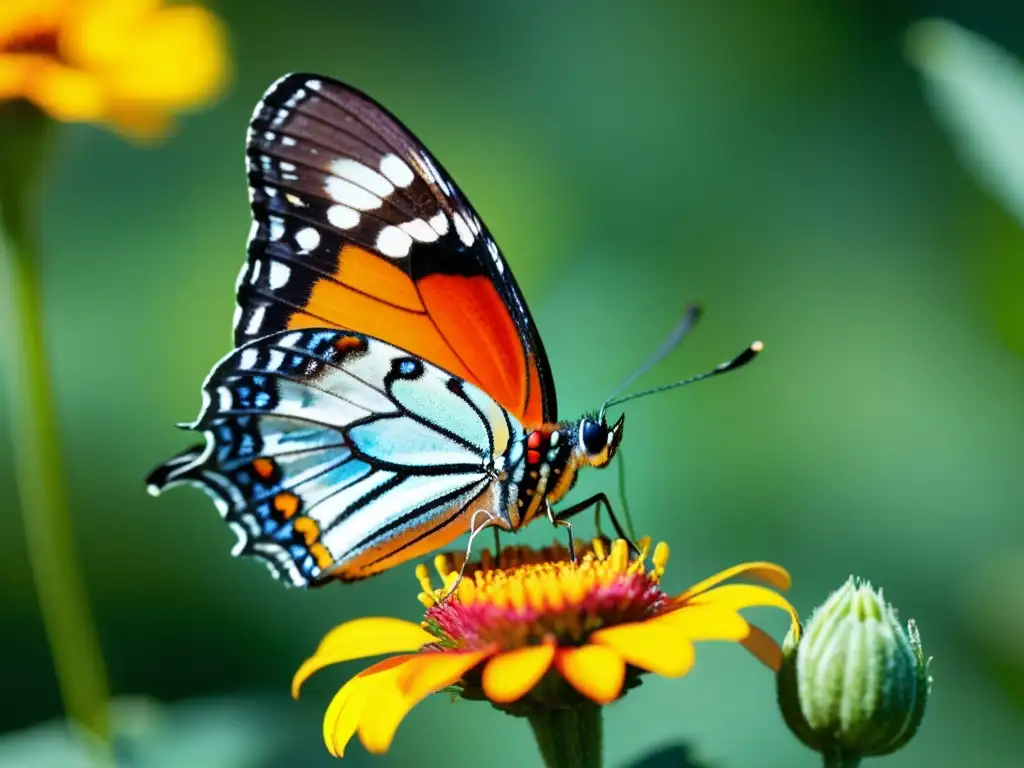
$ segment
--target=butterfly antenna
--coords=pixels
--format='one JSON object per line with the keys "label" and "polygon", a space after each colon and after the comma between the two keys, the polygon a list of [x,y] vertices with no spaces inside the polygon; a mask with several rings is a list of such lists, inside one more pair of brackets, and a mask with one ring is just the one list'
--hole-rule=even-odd
{"label": "butterfly antenna", "polygon": [[658,386],[606,402],[602,408],[602,413],[606,408],[624,403],[631,400],[674,389],[741,368],[753,360],[763,349],[763,342],[756,341],[751,344],[737,356],[717,366],[712,370],[675,382]]}
{"label": "butterfly antenna", "polygon": [[606,408],[613,402],[615,397],[625,391],[640,378],[659,363],[673,351],[696,325],[703,313],[702,307],[692,302],[686,308],[684,314],[670,334],[654,353],[616,388],[606,400],[601,409],[602,418]]}

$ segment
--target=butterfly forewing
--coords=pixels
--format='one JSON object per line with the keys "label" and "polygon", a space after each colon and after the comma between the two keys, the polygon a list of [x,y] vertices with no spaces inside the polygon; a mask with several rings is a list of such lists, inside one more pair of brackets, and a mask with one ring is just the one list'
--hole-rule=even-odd
{"label": "butterfly forewing", "polygon": [[473,511],[505,509],[510,488],[487,471],[488,465],[518,461],[523,431],[517,420],[480,389],[399,348],[362,334],[324,329],[272,333],[237,349],[216,366],[204,385],[204,408],[190,428],[203,432],[207,442],[172,459],[149,478],[156,491],[181,481],[197,484],[209,493],[240,538],[235,552],[264,559],[276,576],[296,586],[308,586],[332,577],[351,579],[367,576],[447,544],[467,530]]}
{"label": "butterfly forewing", "polygon": [[273,85],[256,108],[250,127],[247,154],[253,223],[246,264],[239,277],[235,337],[237,345],[280,330],[313,327],[351,328],[388,341],[483,389],[525,424],[553,420],[556,415],[555,393],[544,349],[519,289],[489,232],[444,169],[398,120],[370,98],[336,81],[313,75],[288,75]]}

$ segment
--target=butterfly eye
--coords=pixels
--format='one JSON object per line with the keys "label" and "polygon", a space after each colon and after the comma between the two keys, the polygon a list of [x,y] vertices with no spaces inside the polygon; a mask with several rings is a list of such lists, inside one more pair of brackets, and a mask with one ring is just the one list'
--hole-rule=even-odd
{"label": "butterfly eye", "polygon": [[592,420],[586,420],[582,423],[580,432],[583,444],[588,453],[594,455],[599,454],[604,451],[607,445],[608,430],[606,425]]}

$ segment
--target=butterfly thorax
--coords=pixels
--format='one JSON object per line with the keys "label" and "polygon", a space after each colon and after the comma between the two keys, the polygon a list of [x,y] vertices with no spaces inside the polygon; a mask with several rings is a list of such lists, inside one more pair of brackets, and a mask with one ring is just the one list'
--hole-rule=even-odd
{"label": "butterfly thorax", "polygon": [[521,477],[518,481],[517,510],[519,517],[517,528],[522,527],[545,510],[545,503],[554,504],[567,494],[576,481],[579,468],[586,462],[586,456],[577,445],[575,423],[548,424],[525,433],[521,464],[522,470]]}
{"label": "butterfly thorax", "polygon": [[573,422],[560,422],[526,430],[516,452],[517,460],[512,469],[511,478],[515,486],[508,509],[510,526],[513,530],[520,528],[559,501],[571,490],[577,479],[579,469],[585,465],[601,468],[607,466],[616,451],[622,436],[623,417],[610,427],[601,415],[587,416]]}

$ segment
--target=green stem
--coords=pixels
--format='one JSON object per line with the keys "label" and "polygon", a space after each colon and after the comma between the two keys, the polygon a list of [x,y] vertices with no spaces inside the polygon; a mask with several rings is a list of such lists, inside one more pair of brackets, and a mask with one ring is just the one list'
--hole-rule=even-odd
{"label": "green stem", "polygon": [[546,768],[600,768],[602,762],[603,724],[601,707],[591,703],[582,703],[573,708],[557,709],[531,708],[528,717]]}
{"label": "green stem", "polygon": [[857,768],[861,762],[861,757],[848,754],[840,750],[836,750],[823,753],[822,758],[823,768]]}
{"label": "green stem", "polygon": [[104,666],[85,591],[79,575],[72,539],[68,500],[44,342],[44,324],[37,244],[34,234],[34,189],[50,130],[47,120],[26,105],[9,105],[0,115],[0,140],[6,145],[0,149],[0,210],[10,306],[8,322],[13,358],[4,367],[9,373],[9,403],[16,484],[38,599],[66,712],[106,743],[108,737],[107,690]]}

